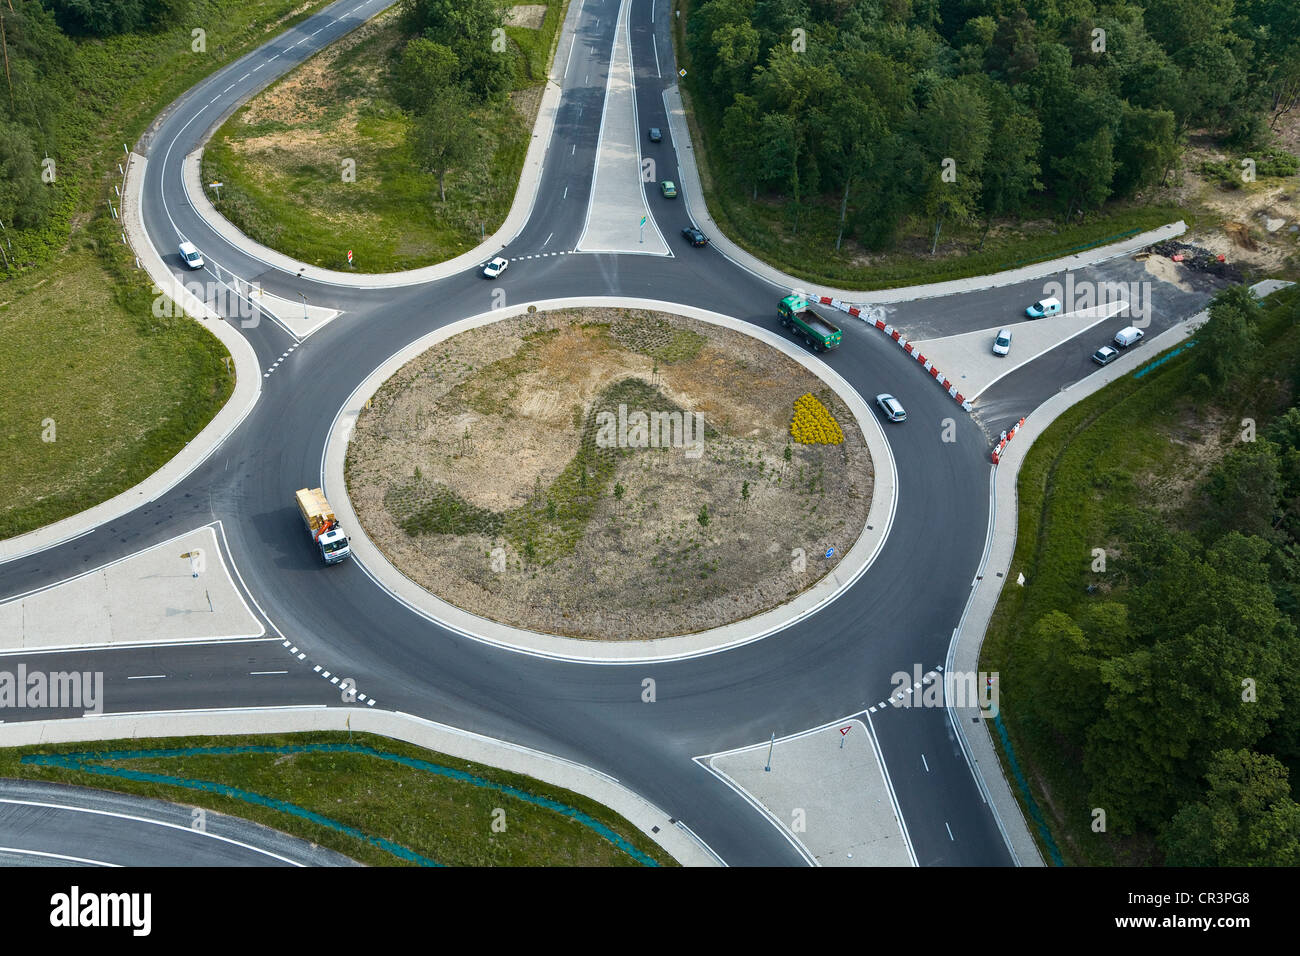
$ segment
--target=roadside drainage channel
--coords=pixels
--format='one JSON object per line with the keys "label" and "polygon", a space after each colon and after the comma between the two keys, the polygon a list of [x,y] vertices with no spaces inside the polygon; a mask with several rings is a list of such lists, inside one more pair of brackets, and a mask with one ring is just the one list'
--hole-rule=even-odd
{"label": "roadside drainage channel", "polygon": [[27,755],[20,759],[22,764],[54,767],[118,778],[157,783],[217,794],[289,814],[358,839],[391,853],[401,859],[424,866],[443,866],[407,848],[382,838],[369,835],[355,828],[292,803],[215,782],[101,765],[97,762],[198,756],[269,755],[290,755],[304,753],[348,753],[369,756],[500,793],[566,816],[586,827],[644,866],[658,867],[658,863],[608,827],[576,808],[465,772],[426,761],[352,744],[316,744],[312,745],[206,747],[71,753],[63,755]]}

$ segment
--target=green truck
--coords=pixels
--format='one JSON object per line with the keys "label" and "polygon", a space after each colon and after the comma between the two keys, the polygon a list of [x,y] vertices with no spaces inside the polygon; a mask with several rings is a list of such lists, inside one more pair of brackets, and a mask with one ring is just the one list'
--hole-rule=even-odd
{"label": "green truck", "polygon": [[817,351],[824,351],[838,347],[842,337],[841,329],[812,309],[806,296],[797,293],[793,293],[781,300],[778,310],[782,327],[793,330],[796,337],[801,337],[807,346]]}

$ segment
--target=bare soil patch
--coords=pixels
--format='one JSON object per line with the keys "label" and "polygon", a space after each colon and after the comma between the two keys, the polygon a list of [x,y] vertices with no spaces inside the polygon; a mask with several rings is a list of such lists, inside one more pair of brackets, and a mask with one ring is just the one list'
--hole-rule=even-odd
{"label": "bare soil patch", "polygon": [[546,4],[518,4],[509,8],[506,12],[505,21],[508,26],[522,27],[533,29],[539,29],[543,23],[547,8]]}
{"label": "bare soil patch", "polygon": [[[788,601],[834,568],[863,530],[874,483],[874,470],[860,427],[836,395],[803,365],[741,333],[677,316],[633,310],[589,309],[523,316],[459,334],[411,361],[382,386],[359,418],[346,456],[349,494],[364,530],[404,574],[441,598],[480,616],[531,630],[592,639],[643,639],[695,632],[746,618]],[[844,430],[842,445],[800,445],[789,438],[794,401],[809,392],[818,398]],[[636,447],[636,411],[679,417],[687,429],[697,412],[704,428],[698,446],[682,433],[664,434],[658,447]],[[616,417],[625,405],[628,440],[610,448],[599,413]]]}

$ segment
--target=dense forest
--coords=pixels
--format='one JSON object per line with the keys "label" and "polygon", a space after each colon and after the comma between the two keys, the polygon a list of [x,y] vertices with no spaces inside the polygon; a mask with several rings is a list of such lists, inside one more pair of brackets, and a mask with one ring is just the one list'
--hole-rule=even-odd
{"label": "dense forest", "polygon": [[686,32],[701,121],[721,132],[714,169],[732,190],[793,200],[819,199],[839,203],[841,235],[852,235],[868,249],[891,247],[906,218],[922,211],[938,236],[945,222],[984,223],[1046,207],[1065,220],[1078,219],[1112,198],[1131,197],[1168,177],[1190,131],[1207,131],[1233,150],[1267,151],[1272,127],[1300,98],[1300,2],[1289,0],[693,0]]}
{"label": "dense forest", "polygon": [[[1232,437],[1225,454],[1176,501],[1150,501],[1149,493],[1130,496],[1140,504],[1115,506],[1107,522],[1109,563],[1099,567],[1074,528],[1057,530],[1076,559],[1041,568],[1029,585],[1059,595],[1059,608],[1030,618],[1017,632],[1005,682],[1025,688],[1012,716],[1022,729],[1053,742],[1033,760],[1063,767],[1083,783],[1078,799],[1104,811],[1106,830],[1158,848],[1169,865],[1299,865],[1300,811],[1293,789],[1300,776],[1300,408],[1300,352],[1292,330],[1300,319],[1300,296],[1263,306],[1241,285],[1217,295],[1188,360],[1187,378],[1200,409],[1268,408],[1268,418],[1229,420]],[[1149,486],[1141,478],[1107,467],[1104,454],[1087,472],[1093,496]],[[1078,581],[1084,561],[1092,562],[1087,597]],[[1262,349],[1260,329],[1267,322],[1275,348]],[[1184,438],[1180,454],[1192,453]]]}

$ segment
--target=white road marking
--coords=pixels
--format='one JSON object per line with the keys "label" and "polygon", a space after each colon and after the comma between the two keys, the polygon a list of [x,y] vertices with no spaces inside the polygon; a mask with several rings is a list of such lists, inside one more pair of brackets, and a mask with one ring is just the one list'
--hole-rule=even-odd
{"label": "white road marking", "polygon": [[543,243],[542,245],[545,246],[550,240],[553,237],[554,233],[552,232]]}
{"label": "white road marking", "polygon": [[951,830],[946,820],[945,823],[945,828],[947,831],[951,841],[955,842],[955,838],[954,838]]}
{"label": "white road marking", "polygon": [[279,675],[288,674],[287,670],[280,670],[276,671],[265,671],[249,672],[250,676],[258,676]]}
{"label": "white road marking", "polygon": [[200,837],[214,840],[240,847],[295,866],[305,866],[303,864],[267,850],[227,837],[218,835],[206,830],[197,830],[188,825],[182,825],[161,820],[125,813],[52,803],[10,798],[0,798],[0,803],[47,808],[121,819],[181,831]]}
{"label": "white road marking", "polygon": [[567,187],[567,184],[564,190],[562,198],[567,198],[568,185]]}
{"label": "white road marking", "polygon": [[166,677],[165,673],[156,675],[146,675],[128,676],[126,680],[149,679],[162,679]]}
{"label": "white road marking", "polygon": [[121,865],[108,862],[53,853],[13,847],[0,847],[0,853],[11,853],[21,855],[27,855],[51,859],[59,859],[84,865],[120,868]]}
{"label": "white road marking", "polygon": [[924,767],[927,773],[929,772],[928,763],[926,760],[925,755],[922,753],[921,755]]}
{"label": "white road marking", "polygon": [[657,40],[652,32],[652,42],[654,49],[654,55],[656,67],[656,74],[660,79],[662,76],[660,69],[659,57],[657,49]]}

